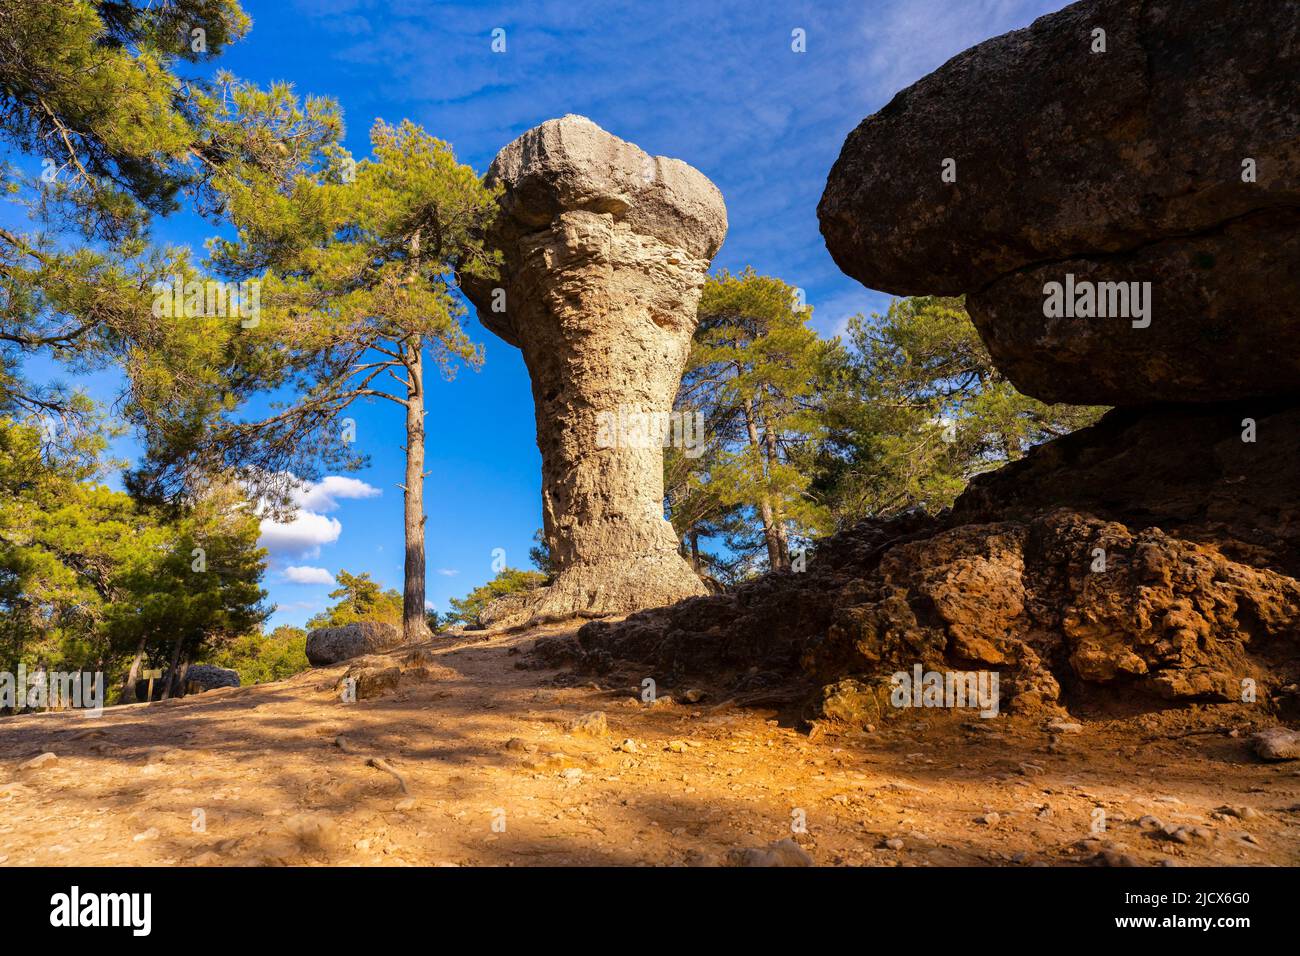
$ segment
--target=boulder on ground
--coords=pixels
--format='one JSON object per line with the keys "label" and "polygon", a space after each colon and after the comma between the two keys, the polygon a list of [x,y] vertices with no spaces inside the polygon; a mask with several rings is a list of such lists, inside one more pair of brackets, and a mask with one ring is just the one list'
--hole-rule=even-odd
{"label": "boulder on ground", "polygon": [[241,687],[241,680],[237,671],[212,665],[202,664],[190,664],[186,670],[182,679],[182,685],[187,693],[200,692],[225,687]]}
{"label": "boulder on ground", "polygon": [[[180,696],[212,690],[225,687],[240,687],[241,682],[238,672],[234,670],[205,664],[190,664],[183,673],[178,692],[172,696]],[[169,677],[168,671],[153,681],[153,700],[160,700],[167,688]],[[149,696],[149,680],[137,680],[135,687],[135,696],[137,701],[145,701]]]}
{"label": "boulder on ground", "polygon": [[376,653],[401,644],[402,635],[399,629],[390,624],[382,622],[365,621],[346,625],[315,629],[308,634],[306,644],[306,656],[312,666],[327,666],[367,654]]}

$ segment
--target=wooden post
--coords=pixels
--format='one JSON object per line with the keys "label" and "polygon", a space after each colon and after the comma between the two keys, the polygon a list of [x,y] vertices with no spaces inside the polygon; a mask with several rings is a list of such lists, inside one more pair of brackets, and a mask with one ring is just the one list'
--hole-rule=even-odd
{"label": "wooden post", "polygon": [[163,671],[160,667],[142,671],[142,676],[148,679],[146,702],[151,704],[153,692],[154,680],[162,676]]}

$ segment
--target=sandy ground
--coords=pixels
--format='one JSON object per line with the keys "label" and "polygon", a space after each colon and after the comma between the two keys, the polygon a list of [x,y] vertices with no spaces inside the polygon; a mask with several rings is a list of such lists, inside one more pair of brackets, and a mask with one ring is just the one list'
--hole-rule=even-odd
{"label": "sandy ground", "polygon": [[[644,704],[635,679],[582,677],[558,671],[516,668],[542,632],[435,641],[432,666],[382,697],[344,704],[334,687],[345,666],[312,670],[280,683],[203,694],[168,703],[110,708],[97,720],[73,712],[0,718],[0,865],[669,865],[737,862],[737,852],[792,838],[817,865],[1015,865],[1146,864],[1293,865],[1300,861],[1300,763],[1263,764],[1248,753],[1246,727],[1225,721],[1225,712],[1202,709],[1125,720],[1083,721],[1083,731],[1053,736],[1030,721],[916,711],[875,732],[846,736],[809,733],[773,710],[740,707],[700,684],[701,699]],[[602,710],[608,736],[571,731],[571,720]],[[406,794],[395,776],[367,762],[380,756],[407,781]],[[47,751],[58,757],[34,768],[19,765]]]}

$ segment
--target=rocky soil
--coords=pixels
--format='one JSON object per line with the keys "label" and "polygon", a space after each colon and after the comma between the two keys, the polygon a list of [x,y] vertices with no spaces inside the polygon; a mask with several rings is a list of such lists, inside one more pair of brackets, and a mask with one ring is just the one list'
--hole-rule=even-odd
{"label": "rocky soil", "polygon": [[[810,736],[781,695],[739,697],[722,685],[659,683],[655,705],[641,701],[642,669],[631,666],[596,679],[540,665],[531,650],[538,639],[563,640],[567,633],[553,629],[448,640],[304,673],[280,683],[210,692],[169,703],[111,708],[96,720],[69,713],[21,716],[0,721],[0,863],[10,865],[905,865],[1286,865],[1300,860],[1300,761],[1264,762],[1255,756],[1246,736],[1265,720],[1257,707],[1196,707],[1137,717],[1057,722],[1006,715],[988,720],[923,709],[869,730],[847,733],[819,724]],[[389,675],[344,704],[337,686],[347,671]]]}

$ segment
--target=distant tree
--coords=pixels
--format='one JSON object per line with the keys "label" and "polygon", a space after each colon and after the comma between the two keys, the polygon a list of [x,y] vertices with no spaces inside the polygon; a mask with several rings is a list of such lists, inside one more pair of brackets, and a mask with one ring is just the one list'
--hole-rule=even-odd
{"label": "distant tree", "polygon": [[830,391],[826,417],[828,436],[805,465],[814,477],[809,489],[829,510],[839,528],[869,517],[886,516],[917,504],[933,511],[950,505],[974,475],[1021,457],[1031,446],[1094,422],[1105,409],[1067,405],[1048,405],[1019,393],[995,368],[959,297],[914,297],[892,301],[885,315],[850,319],[841,375],[845,388]]}
{"label": "distant tree", "polygon": [[366,573],[353,575],[341,569],[336,577],[338,587],[329,593],[329,597],[337,599],[337,603],[327,610],[309,619],[308,628],[339,626],[366,621],[380,622],[400,626],[402,619],[402,595],[394,589],[385,590]]}
{"label": "distant tree", "polygon": [[507,595],[532,590],[545,584],[547,577],[543,572],[505,568],[490,581],[474,589],[462,599],[450,599],[452,609],[445,617],[445,622],[451,624],[471,625],[477,623],[482,610],[492,601]]}
{"label": "distant tree", "polygon": [[37,660],[104,671],[111,681],[121,676],[127,700],[144,661],[172,666],[257,627],[266,615],[260,586],[265,552],[257,547],[258,523],[248,504],[233,487],[217,483],[190,502],[165,510],[147,508],[97,482],[97,464],[86,458],[62,458],[58,449],[44,443],[37,428],[0,416],[0,644],[9,663]]}
{"label": "distant tree", "polygon": [[[746,530],[756,528],[770,568],[788,568],[791,563],[791,537],[811,534],[827,520],[823,510],[808,493],[809,478],[797,465],[824,436],[825,426],[821,413],[837,369],[838,344],[821,340],[807,324],[812,310],[800,303],[795,287],[748,269],[734,276],[723,271],[707,280],[698,309],[699,323],[675,405],[679,412],[702,411],[709,441],[704,453],[695,459],[674,448],[666,457],[666,486],[672,519],[695,561],[700,561],[698,539],[728,529],[741,551],[753,551]],[[752,521],[741,520],[744,513],[754,516]]]}

